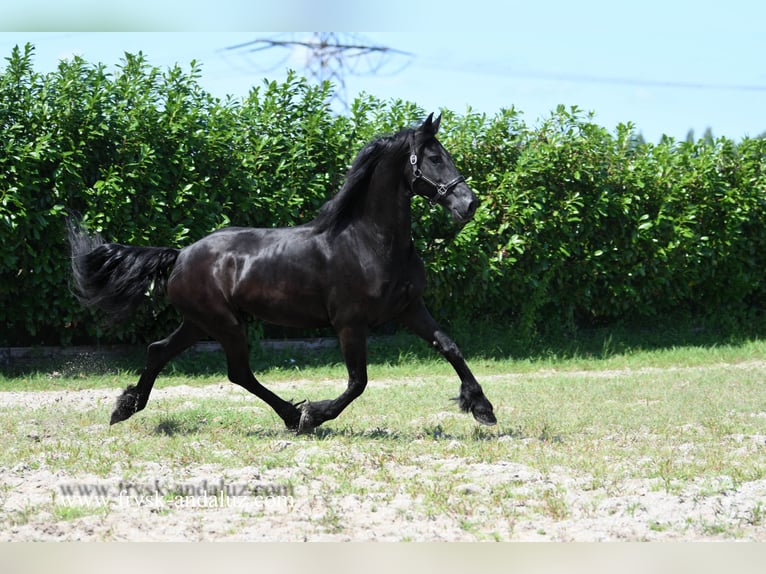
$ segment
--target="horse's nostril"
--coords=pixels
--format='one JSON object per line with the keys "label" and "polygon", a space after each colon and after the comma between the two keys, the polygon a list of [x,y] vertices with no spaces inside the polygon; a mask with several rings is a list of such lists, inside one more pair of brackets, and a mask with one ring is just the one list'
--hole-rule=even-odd
{"label": "horse's nostril", "polygon": [[473,217],[481,202],[477,199],[475,199],[470,202],[468,210],[469,216],[469,217]]}

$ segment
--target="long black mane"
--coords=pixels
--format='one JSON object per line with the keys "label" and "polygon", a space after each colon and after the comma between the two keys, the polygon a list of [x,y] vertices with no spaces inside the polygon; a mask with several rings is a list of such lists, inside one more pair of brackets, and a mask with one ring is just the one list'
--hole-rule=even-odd
{"label": "long black mane", "polygon": [[392,135],[383,136],[367,144],[357,155],[347,173],[346,178],[340,190],[321,207],[314,222],[317,230],[322,231],[329,229],[346,220],[356,201],[367,189],[370,178],[381,159],[392,154],[401,153],[405,146],[410,141],[414,128],[406,128]]}

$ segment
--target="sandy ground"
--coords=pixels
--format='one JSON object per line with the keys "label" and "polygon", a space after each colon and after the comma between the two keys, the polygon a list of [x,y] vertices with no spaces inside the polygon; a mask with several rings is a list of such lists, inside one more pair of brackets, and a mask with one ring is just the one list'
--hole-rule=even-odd
{"label": "sandy ground", "polygon": [[[421,497],[397,488],[397,484],[375,485],[375,476],[358,476],[356,484],[389,493],[381,497],[332,494],[320,476],[311,476],[307,461],[316,449],[334,448],[330,442],[302,441],[286,433],[271,442],[274,449],[292,449],[295,466],[269,469],[204,466],[183,469],[183,480],[178,480],[179,470],[160,463],[146,465],[138,479],[126,483],[117,472],[111,477],[73,476],[42,467],[32,468],[21,460],[10,468],[0,468],[0,524],[7,525],[0,534],[0,541],[67,540],[195,541],[208,540],[290,541],[457,541],[461,540],[570,541],[712,540],[731,539],[766,541],[766,481],[760,480],[734,485],[728,477],[721,477],[719,485],[687,483],[682,491],[667,492],[655,479],[631,479],[596,487],[591,479],[558,467],[545,473],[514,462],[468,463],[458,457],[418,460],[416,465],[389,464],[390,475],[411,478],[441,472],[459,476],[460,484],[450,496],[474,500],[470,516],[430,510]],[[0,407],[36,408],[54,403],[63,407],[102,408],[107,413],[117,393],[113,390],[0,392]],[[235,396],[232,384],[202,387],[171,387],[155,390],[158,396]],[[510,481],[515,485],[517,495],[500,509],[486,506],[493,489]],[[62,488],[76,483],[102,487],[102,494],[64,496]],[[179,487],[187,488],[182,497],[157,497]],[[232,492],[215,491],[223,475]],[[72,515],[66,516],[66,504],[73,507]],[[247,494],[234,490],[246,486],[250,489]],[[566,510],[556,513],[555,504]],[[503,436],[499,440],[521,440]]]}

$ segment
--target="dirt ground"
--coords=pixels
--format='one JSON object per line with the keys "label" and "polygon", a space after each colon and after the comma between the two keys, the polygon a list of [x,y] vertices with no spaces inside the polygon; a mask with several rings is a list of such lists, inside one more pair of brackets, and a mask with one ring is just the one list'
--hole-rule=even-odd
{"label": "dirt ground", "polygon": [[[7,524],[0,533],[1,541],[68,540],[192,541],[213,540],[283,541],[459,541],[464,540],[563,541],[721,540],[729,539],[766,541],[766,507],[766,480],[730,485],[724,476],[715,495],[710,495],[710,484],[688,483],[680,493],[658,487],[657,479],[624,480],[608,486],[594,486],[592,479],[560,468],[544,473],[515,462],[469,463],[457,457],[434,460],[419,460],[417,464],[390,468],[391,475],[411,478],[434,471],[461,475],[457,494],[486,500],[496,485],[512,481],[520,495],[502,512],[479,505],[469,527],[461,516],[430,511],[421,499],[405,491],[396,491],[396,485],[379,485],[394,496],[328,495],[320,475],[306,481],[307,460],[315,449],[331,447],[330,442],[303,441],[288,434],[273,440],[272,449],[293,449],[295,465],[264,470],[249,466],[222,469],[211,465],[183,469],[183,484],[203,487],[204,493],[187,489],[184,496],[158,498],[155,492],[178,484],[178,469],[162,463],[149,464],[126,485],[118,468],[109,477],[73,476],[20,461],[10,468],[0,468],[0,524]],[[0,392],[0,407],[32,409],[54,403],[62,407],[101,408],[107,413],[117,393],[113,390]],[[156,390],[157,396],[231,396],[234,386],[218,385],[201,388],[172,387]],[[217,493],[207,487],[218,484],[224,472],[227,484],[265,486],[261,491]],[[65,496],[61,488],[74,483],[102,487],[101,494]],[[567,511],[535,511],[534,505],[556,503]],[[353,479],[375,491],[375,476],[360,476]],[[292,491],[276,491],[271,487],[293,482]],[[532,494],[550,491],[556,498],[545,500]]]}

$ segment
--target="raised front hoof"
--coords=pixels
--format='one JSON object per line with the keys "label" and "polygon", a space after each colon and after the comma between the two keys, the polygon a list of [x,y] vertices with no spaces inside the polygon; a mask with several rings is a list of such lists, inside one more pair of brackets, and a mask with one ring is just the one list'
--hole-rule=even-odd
{"label": "raised front hoof", "polygon": [[495,416],[491,406],[488,410],[485,408],[475,408],[472,410],[472,414],[475,420],[481,424],[489,426],[497,425],[497,420]]}
{"label": "raised front hoof", "polygon": [[472,399],[466,399],[462,396],[455,399],[459,404],[461,411],[471,413],[476,421],[484,425],[491,426],[497,424],[497,420],[494,411],[493,406],[485,396],[482,395]]}
{"label": "raised front hoof", "polygon": [[118,398],[110,417],[110,426],[127,419],[137,412],[138,395],[135,386],[128,386]]}

